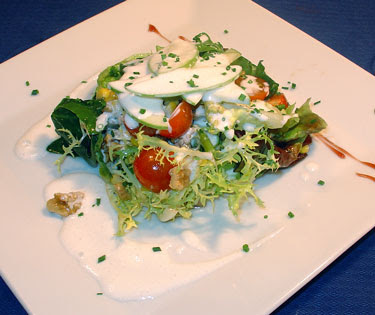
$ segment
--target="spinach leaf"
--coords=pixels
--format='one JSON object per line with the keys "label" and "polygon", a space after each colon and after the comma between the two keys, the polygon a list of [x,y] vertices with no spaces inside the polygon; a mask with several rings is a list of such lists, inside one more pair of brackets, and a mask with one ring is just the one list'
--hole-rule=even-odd
{"label": "spinach leaf", "polygon": [[[102,141],[102,135],[95,131],[97,117],[102,113],[106,103],[102,100],[85,100],[64,98],[52,113],[51,117],[54,124],[56,133],[61,137],[54,141],[47,147],[47,151],[60,154],[69,154],[74,157],[78,156],[83,158],[90,166],[97,166],[97,160],[95,152],[101,149],[97,142]],[[65,149],[74,143],[74,145],[68,153]]]}
{"label": "spinach leaf", "polygon": [[263,66],[262,61],[259,61],[258,65],[253,64],[253,63],[241,55],[240,57],[235,60],[232,64],[233,65],[237,65],[241,66],[244,72],[248,75],[250,75],[258,77],[264,80],[269,84],[270,92],[268,96],[268,98],[272,97],[278,90],[279,84],[277,83],[271,78],[267,75],[265,71],[265,67]]}

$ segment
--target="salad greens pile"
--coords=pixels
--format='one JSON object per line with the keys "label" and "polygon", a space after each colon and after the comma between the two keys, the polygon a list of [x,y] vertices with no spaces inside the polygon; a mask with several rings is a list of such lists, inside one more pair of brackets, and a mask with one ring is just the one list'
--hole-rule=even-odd
{"label": "salad greens pile", "polygon": [[[47,147],[47,151],[61,155],[57,162],[59,168],[67,156],[83,158],[90,166],[97,167],[105,183],[110,201],[118,214],[118,235],[123,235],[125,231],[137,226],[136,216],[143,212],[148,219],[154,214],[162,221],[170,221],[177,217],[190,218],[195,207],[202,207],[222,196],[226,198],[230,210],[237,216],[242,202],[252,197],[259,206],[263,204],[254,192],[254,180],[267,172],[274,172],[281,167],[288,167],[307,155],[310,134],[319,132],[326,127],[325,121],[310,110],[310,99],[298,108],[289,104],[271,104],[274,98],[280,96],[279,85],[267,74],[261,61],[255,65],[235,50],[224,48],[221,43],[212,41],[206,33],[200,33],[194,37],[192,42],[174,41],[169,46],[156,48],[156,52],[135,54],[104,70],[98,75],[96,92],[92,99],[87,100],[64,98],[53,111],[52,118],[58,138]],[[142,184],[135,170],[135,163],[141,152],[155,149],[157,154],[153,161],[162,165],[169,165],[170,187],[158,191]],[[180,113],[178,104],[184,101],[189,102],[193,118],[187,130],[176,137],[163,136],[162,130],[173,135],[172,118]],[[245,85],[241,87],[240,80],[252,82],[261,78],[267,88],[267,95],[261,100],[252,100]],[[222,76],[226,78],[231,75],[230,80],[212,86],[202,79],[205,70],[223,66]],[[172,89],[152,95],[142,92],[144,82],[162,82],[167,76]],[[186,80],[183,93],[171,85]],[[164,124],[157,124],[154,118],[161,113]],[[153,135],[146,132],[147,127],[154,130]],[[232,98],[239,88],[239,98]],[[140,110],[134,111],[134,106],[142,106]],[[147,108],[148,118],[142,118],[145,113]],[[184,79],[191,74],[191,80]]]}

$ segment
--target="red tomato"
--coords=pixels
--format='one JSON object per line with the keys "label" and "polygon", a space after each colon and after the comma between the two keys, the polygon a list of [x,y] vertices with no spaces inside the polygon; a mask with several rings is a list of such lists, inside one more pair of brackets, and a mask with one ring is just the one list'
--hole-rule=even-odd
{"label": "red tomato", "polygon": [[169,138],[177,138],[183,135],[190,127],[192,123],[193,117],[192,109],[190,104],[184,101],[182,101],[173,112],[169,120],[170,130],[160,130],[159,133],[162,136]]}
{"label": "red tomato", "polygon": [[124,124],[126,128],[132,136],[136,137],[136,134],[141,130],[144,132],[142,133],[148,136],[155,136],[157,130],[153,128],[140,124],[139,125],[137,128],[131,129],[127,126],[125,122],[124,123]]}
{"label": "red tomato", "polygon": [[156,161],[156,157],[160,149],[161,148],[143,149],[140,153],[136,158],[134,162],[134,171],[135,175],[141,184],[146,188],[152,191],[157,193],[163,190],[169,189],[169,185],[171,177],[169,173],[169,170],[174,167],[167,159],[163,159],[162,163],[157,160]]}
{"label": "red tomato", "polygon": [[266,101],[271,104],[271,105],[276,107],[277,106],[284,105],[286,109],[288,107],[288,103],[286,98],[284,94],[282,93],[278,93],[274,95],[269,99]]}
{"label": "red tomato", "polygon": [[247,93],[251,100],[263,100],[268,96],[269,92],[269,87],[268,83],[264,80],[260,78],[252,76],[240,76],[235,82],[236,84],[245,88],[245,92]]}

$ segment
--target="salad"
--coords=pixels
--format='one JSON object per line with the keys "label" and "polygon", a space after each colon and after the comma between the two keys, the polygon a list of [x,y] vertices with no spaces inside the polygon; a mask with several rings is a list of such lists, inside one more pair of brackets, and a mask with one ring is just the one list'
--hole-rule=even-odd
{"label": "salad", "polygon": [[62,155],[56,162],[59,168],[67,156],[83,158],[90,166],[96,167],[106,186],[107,193],[113,207],[118,213],[118,235],[124,235],[125,231],[137,227],[136,216],[142,213],[148,219],[154,214],[161,222],[172,221],[177,217],[190,218],[195,207],[202,207],[220,197],[225,197],[233,214],[237,216],[242,203],[251,196],[258,205],[263,204],[254,191],[254,180],[268,172],[274,172],[283,167],[289,167],[307,155],[311,139],[310,134],[319,132],[326,127],[325,121],[311,110],[309,99],[299,107],[289,103],[276,82],[266,73],[263,63],[254,64],[232,48],[224,48],[220,42],[214,42],[207,33],[200,33],[190,40],[180,37],[163,47],[157,46],[153,53],[137,53],[103,70],[98,76],[96,89],[92,99],[87,100],[64,98],[54,110],[51,116],[58,138],[47,147],[48,151]]}

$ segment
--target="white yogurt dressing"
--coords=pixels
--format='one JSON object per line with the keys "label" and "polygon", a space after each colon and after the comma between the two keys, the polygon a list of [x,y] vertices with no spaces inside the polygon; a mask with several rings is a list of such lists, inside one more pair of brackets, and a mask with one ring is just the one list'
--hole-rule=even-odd
{"label": "white yogurt dressing", "polygon": [[[274,224],[267,224],[260,229],[258,220],[264,220],[259,215],[258,219],[251,214],[241,216],[241,222],[237,222],[229,210],[217,208],[214,213],[208,209],[200,209],[195,212],[194,220],[178,220],[173,223],[161,223],[155,218],[150,221],[140,220],[140,229],[132,231],[123,237],[115,237],[117,217],[108,200],[102,180],[95,175],[86,173],[78,173],[67,175],[54,181],[47,186],[45,192],[46,201],[56,192],[82,191],[85,195],[81,209],[75,214],[64,219],[60,235],[61,240],[64,246],[88,271],[94,275],[102,287],[103,293],[115,299],[123,301],[153,298],[165,292],[196,280],[224,265],[244,255],[241,248],[244,243],[249,243],[252,250],[274,234],[276,228]],[[93,206],[97,198],[101,198],[100,206]],[[106,254],[106,259],[98,264],[98,258]],[[154,252],[152,247],[161,247],[161,252]],[[260,240],[250,245],[249,240]]]}

